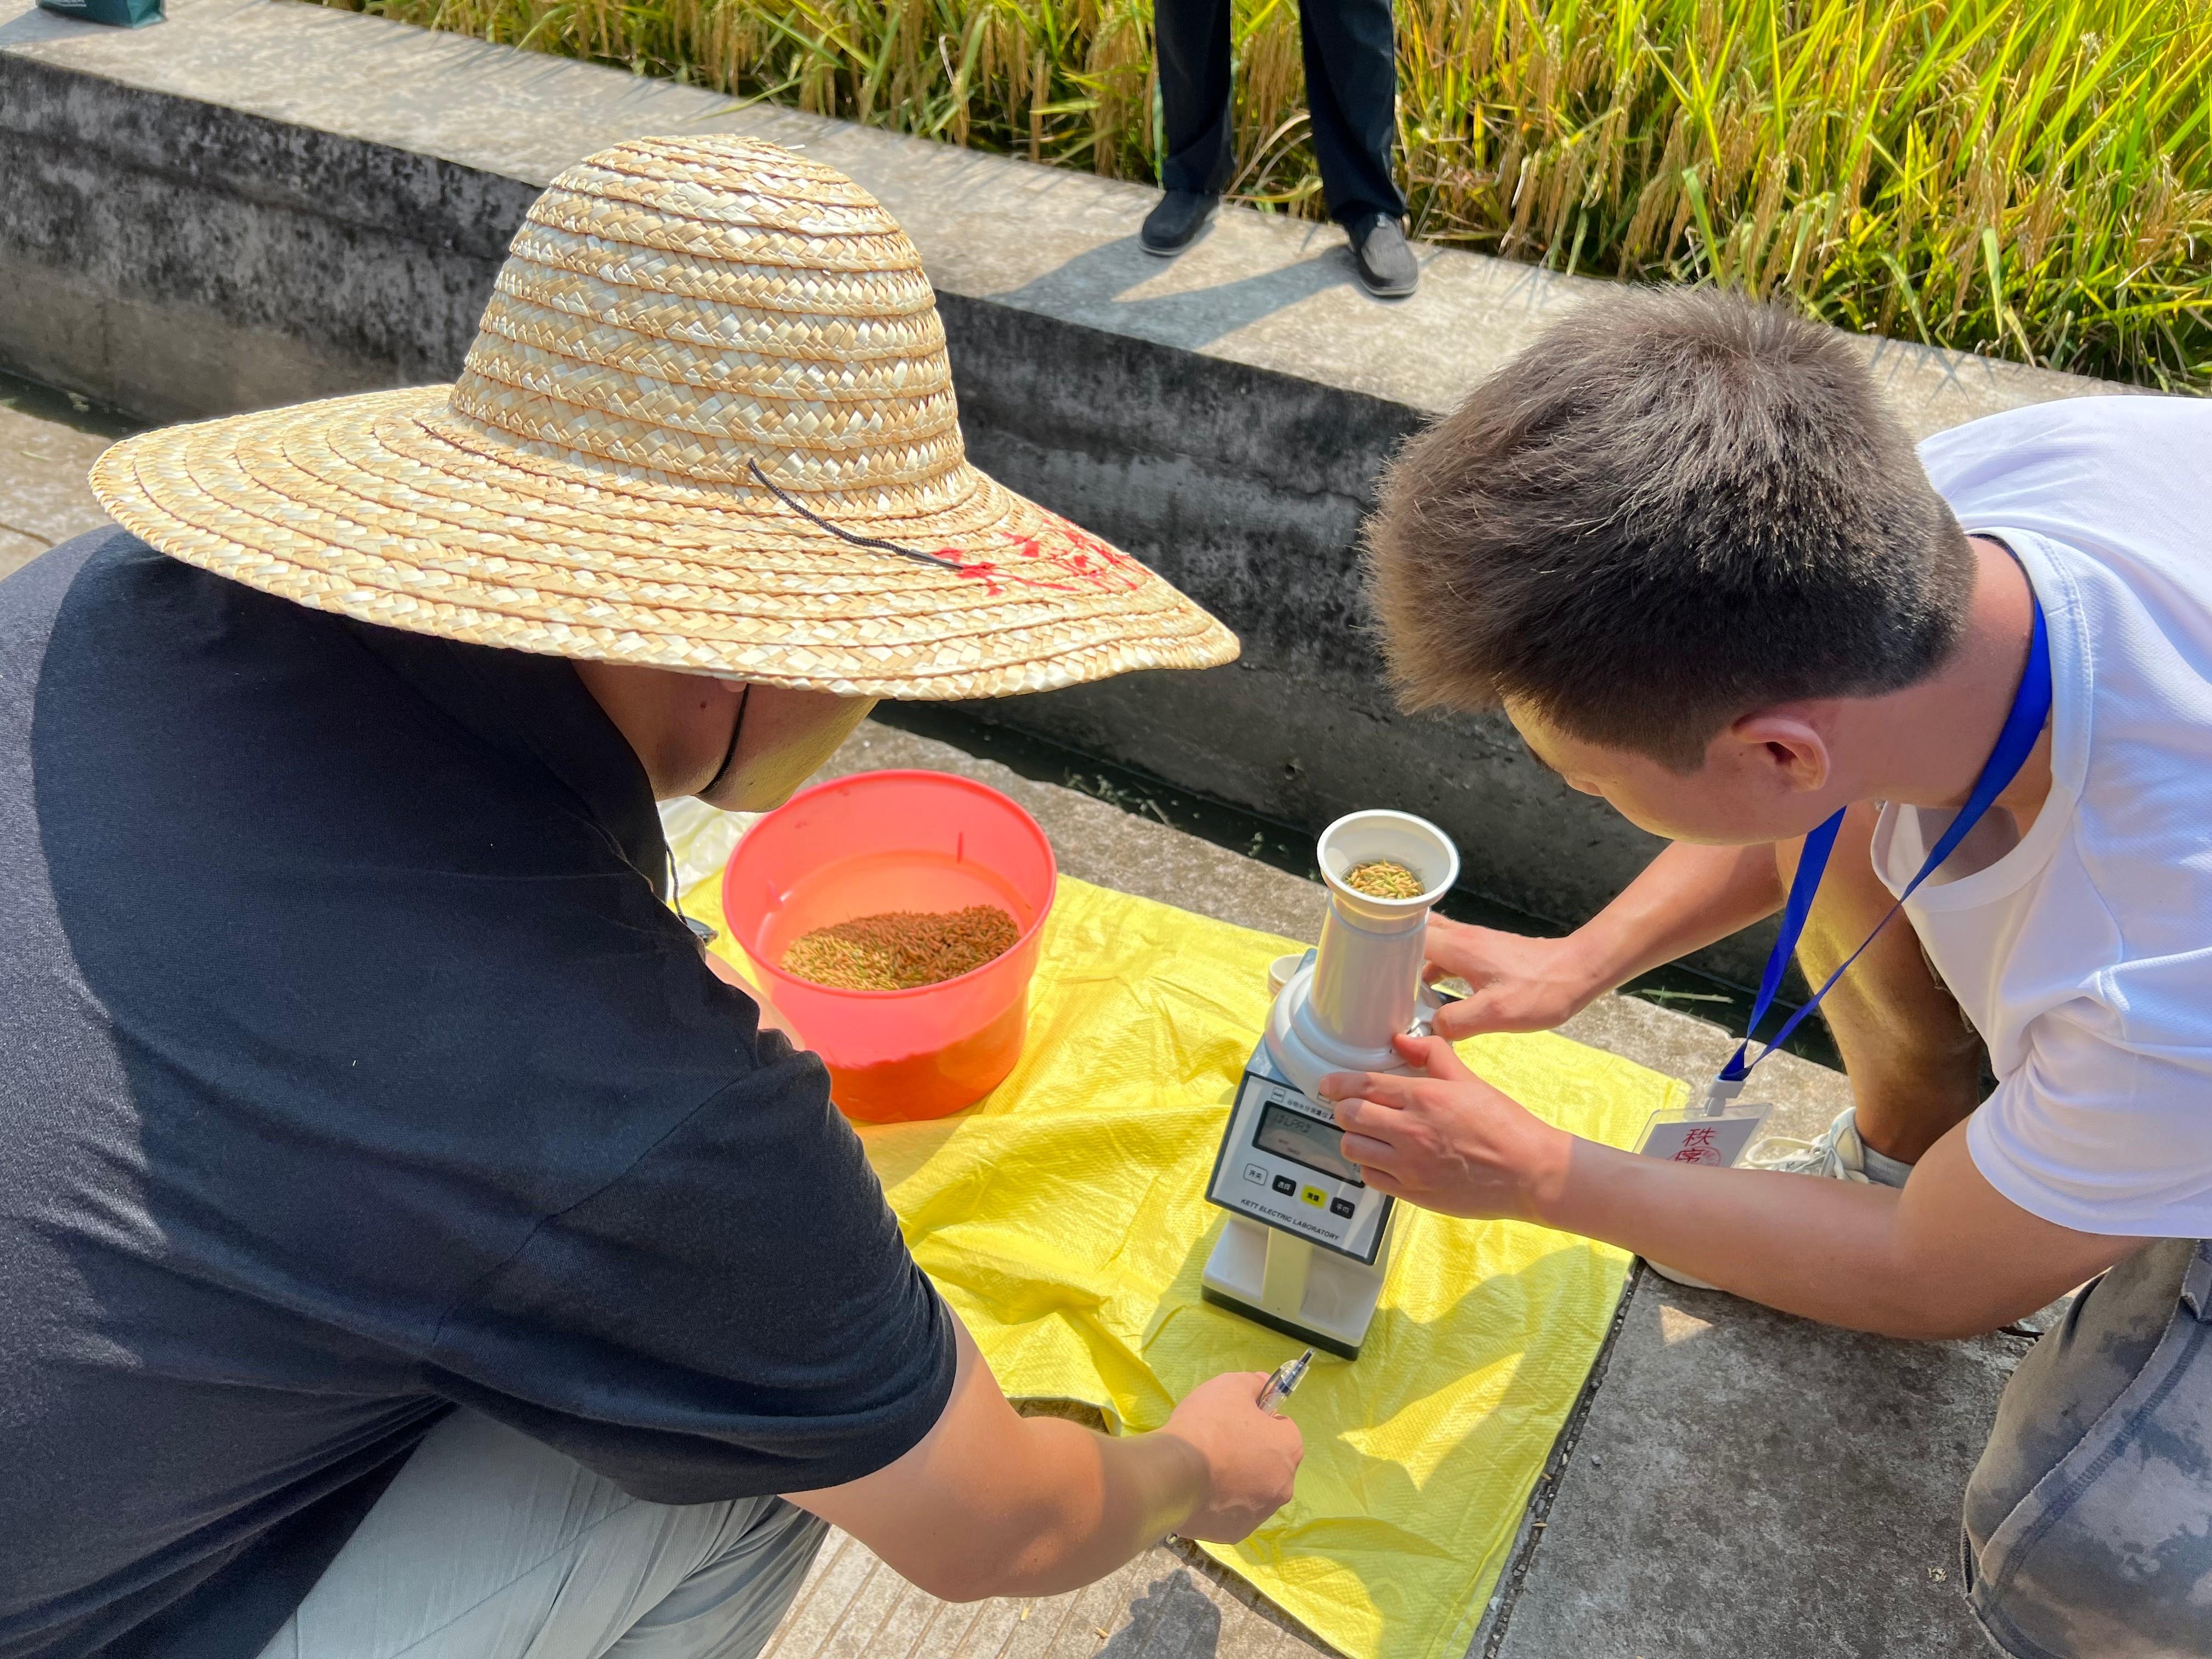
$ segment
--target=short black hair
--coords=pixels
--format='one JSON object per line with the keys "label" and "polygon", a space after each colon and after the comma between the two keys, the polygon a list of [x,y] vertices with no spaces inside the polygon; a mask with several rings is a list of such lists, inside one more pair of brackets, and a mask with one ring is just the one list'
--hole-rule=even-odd
{"label": "short black hair", "polygon": [[1370,583],[1389,663],[1405,706],[1482,708],[1522,700],[1571,736],[1696,770],[1713,735],[1749,709],[1805,697],[1877,695],[1920,681],[1943,662],[1958,641],[1973,585],[1974,556],[1960,526],[1926,476],[1906,432],[1881,403],[1860,349],[1836,331],[1712,289],[1631,289],[1586,303],[1479,386],[1460,408],[1409,441],[1387,472],[1365,534]]}

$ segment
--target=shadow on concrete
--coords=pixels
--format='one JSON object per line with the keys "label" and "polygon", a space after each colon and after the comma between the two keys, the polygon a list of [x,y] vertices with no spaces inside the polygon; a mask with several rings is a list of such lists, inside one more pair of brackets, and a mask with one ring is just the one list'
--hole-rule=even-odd
{"label": "shadow on concrete", "polygon": [[1204,1594],[1188,1569],[1180,1569],[1153,1582],[1142,1596],[1130,1605],[1129,1619],[1098,1651],[1098,1659],[1211,1659],[1218,1651],[1223,1620],[1219,1608]]}
{"label": "shadow on concrete", "polygon": [[0,371],[0,411],[23,417],[24,421],[112,440],[127,436],[144,428],[144,423],[84,397]]}
{"label": "shadow on concrete", "polygon": [[[1328,243],[1295,262],[1206,287],[1127,298],[1174,267],[1143,251],[1134,235],[1097,246],[1016,289],[993,296],[999,303],[1060,314],[1072,309],[1089,313],[1096,324],[1184,349],[1200,349],[1325,290],[1353,283],[1353,268],[1347,246]],[[1203,258],[1203,244],[1182,258]],[[1324,228],[1315,227],[1317,238],[1328,234]]]}
{"label": "shadow on concrete", "polygon": [[33,44],[100,31],[103,26],[82,22],[34,9],[10,20],[0,22],[0,47]]}

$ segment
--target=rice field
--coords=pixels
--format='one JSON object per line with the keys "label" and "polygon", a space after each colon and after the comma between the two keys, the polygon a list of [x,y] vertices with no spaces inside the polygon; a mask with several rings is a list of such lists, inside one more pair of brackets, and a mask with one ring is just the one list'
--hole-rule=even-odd
{"label": "rice field", "polygon": [[[1399,0],[1401,155],[1417,235],[1559,269],[1632,280],[1713,280],[1783,301],[1837,325],[2179,391],[2212,388],[2212,0]],[[1159,149],[1147,0],[333,0],[406,21],[598,61],[880,126],[1130,179],[1152,178]],[[1238,0],[1237,198],[1279,212],[1320,217],[1319,183],[1307,138],[1294,0]]]}

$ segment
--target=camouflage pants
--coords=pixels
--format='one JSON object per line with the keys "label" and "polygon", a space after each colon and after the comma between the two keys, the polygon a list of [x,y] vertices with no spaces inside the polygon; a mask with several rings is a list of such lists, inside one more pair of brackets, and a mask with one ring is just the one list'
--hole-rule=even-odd
{"label": "camouflage pants", "polygon": [[2013,1378],[1966,1498],[1962,1562],[1969,1604],[1997,1648],[2021,1659],[2212,1659],[2212,1243],[2176,1240],[2151,1243],[2080,1294],[2065,1322],[2043,1336]]}

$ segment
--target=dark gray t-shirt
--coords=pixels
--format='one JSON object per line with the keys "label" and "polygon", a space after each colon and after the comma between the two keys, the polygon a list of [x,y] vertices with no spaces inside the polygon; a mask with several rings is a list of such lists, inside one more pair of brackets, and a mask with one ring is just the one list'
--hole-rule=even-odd
{"label": "dark gray t-shirt", "polygon": [[113,530],[78,538],[0,585],[0,1659],[137,1654],[252,1659],[434,1419],[458,1401],[524,1430],[650,1500],[681,1504],[835,1485],[880,1468],[922,1437],[948,1399],[955,1360],[949,1318],[908,1253],[817,1060],[758,1030],[754,1006],[708,974],[688,932],[655,897],[666,856],[641,767],[567,663],[372,628],[276,599],[167,559]]}

